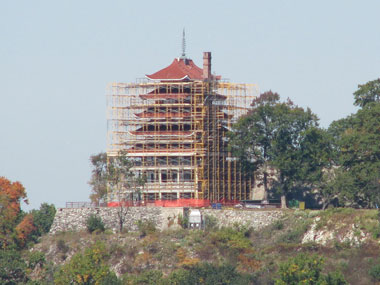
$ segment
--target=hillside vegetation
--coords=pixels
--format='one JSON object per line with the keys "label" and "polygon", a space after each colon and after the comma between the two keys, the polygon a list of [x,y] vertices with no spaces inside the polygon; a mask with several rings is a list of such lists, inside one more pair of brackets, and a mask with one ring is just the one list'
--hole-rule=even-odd
{"label": "hillside vegetation", "polygon": [[[109,231],[78,232],[64,232],[53,235],[46,235],[30,251],[35,254],[38,252],[45,253],[43,262],[31,272],[30,277],[40,283],[54,280],[58,284],[66,284],[73,281],[79,284],[93,284],[97,280],[102,284],[272,284],[291,284],[291,280],[299,282],[308,280],[305,284],[373,284],[380,279],[380,260],[378,260],[380,229],[378,210],[357,210],[340,208],[323,211],[286,211],[284,218],[261,230],[255,231],[240,225],[229,228],[216,228],[212,220],[208,224],[205,230],[178,229],[159,232],[149,223],[140,223],[138,232],[129,232],[115,234]],[[312,234],[314,241],[310,240]]]}

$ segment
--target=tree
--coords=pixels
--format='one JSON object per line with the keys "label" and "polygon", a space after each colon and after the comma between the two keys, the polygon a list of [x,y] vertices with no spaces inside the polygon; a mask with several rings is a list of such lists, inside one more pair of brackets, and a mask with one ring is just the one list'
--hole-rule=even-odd
{"label": "tree", "polygon": [[20,223],[16,226],[15,230],[17,234],[17,236],[18,242],[21,247],[25,246],[25,245],[27,241],[31,235],[36,229],[35,224],[34,226],[33,218],[32,214],[27,214]]}
{"label": "tree", "polygon": [[234,154],[241,159],[243,168],[248,172],[254,171],[256,175],[256,179],[264,186],[264,201],[268,201],[269,177],[269,167],[271,159],[271,145],[273,138],[275,127],[273,120],[274,114],[274,108],[279,102],[279,94],[269,91],[260,95],[257,99],[253,100],[251,106],[254,108],[249,112],[247,116],[242,117],[233,128],[233,132],[229,132],[230,142],[230,146]]}
{"label": "tree", "polygon": [[105,201],[107,193],[107,154],[103,152],[96,155],[92,155],[90,158],[91,163],[93,167],[90,181],[88,182],[92,188],[92,192],[90,196],[91,201],[97,204]]}
{"label": "tree", "polygon": [[16,226],[18,225],[23,217],[20,206],[21,201],[27,202],[25,189],[20,182],[12,182],[4,177],[0,177],[0,248],[7,248],[13,245],[15,240],[17,238],[17,234],[15,231]]}
{"label": "tree", "polygon": [[318,119],[316,115],[312,113],[310,109],[305,110],[295,105],[289,100],[286,102],[279,102],[279,95],[270,91],[263,94],[253,102],[253,110],[246,115],[239,119],[230,136],[230,146],[234,154],[251,170],[263,169],[262,181],[267,191],[268,187],[267,170],[269,166],[275,169],[276,179],[273,183],[275,187],[281,196],[282,207],[286,207],[286,196],[290,194],[294,187],[301,182],[310,180],[310,174],[316,174],[320,169],[322,164],[318,155],[318,148],[324,145],[322,143],[314,144],[314,138],[318,138],[320,132],[316,129]]}
{"label": "tree", "polygon": [[377,80],[370,81],[362,85],[358,85],[358,89],[354,94],[354,98],[355,100],[354,105],[358,106],[363,107],[369,103],[374,102],[380,102],[380,79],[375,79]]}
{"label": "tree", "polygon": [[128,211],[128,207],[135,199],[140,199],[140,195],[139,190],[145,183],[145,179],[142,175],[137,175],[131,170],[133,163],[127,156],[125,151],[120,151],[116,157],[110,157],[107,166],[107,181],[110,188],[114,197],[117,201],[118,205],[117,209],[117,213],[119,222],[119,229],[122,233]]}
{"label": "tree", "polygon": [[380,102],[371,102],[364,105],[357,113],[346,118],[333,123],[330,127],[336,133],[337,141],[337,147],[339,150],[339,165],[341,172],[337,179],[344,182],[344,187],[341,188],[340,199],[349,205],[364,207],[374,207],[379,204],[380,200],[380,143]]}
{"label": "tree", "polygon": [[36,228],[37,233],[38,237],[49,232],[55,216],[56,210],[54,204],[42,203],[40,206],[39,210],[32,210],[31,213],[33,216],[33,222]]}
{"label": "tree", "polygon": [[307,155],[304,151],[304,143],[309,141],[307,135],[311,135],[306,130],[317,126],[317,117],[308,108],[306,111],[302,108],[295,105],[288,99],[288,102],[279,104],[275,106],[274,121],[276,125],[274,137],[272,144],[272,163],[277,172],[277,188],[281,196],[281,201],[282,207],[286,207],[286,196],[292,192],[293,188],[308,179],[308,168],[315,163],[314,156]]}
{"label": "tree", "polygon": [[108,156],[104,153],[91,156],[91,161],[94,167],[92,171],[92,176],[89,184],[92,185],[92,193],[90,197],[92,201],[97,202],[105,201],[108,194],[112,199],[112,200],[117,202],[117,212],[119,223],[119,230],[122,231],[128,211],[128,207],[133,201],[141,199],[140,189],[144,186],[146,179],[144,175],[137,174],[132,171],[133,161],[127,157],[127,153],[125,151],[121,151],[115,156]]}
{"label": "tree", "polygon": [[321,198],[322,204],[322,208],[324,209],[337,197],[337,189],[333,183],[337,174],[337,158],[336,149],[333,142],[333,138],[330,133],[326,130],[314,127],[312,127],[305,131],[301,145],[301,153],[303,162],[300,168],[300,176],[299,180],[310,189],[318,191],[317,195]]}
{"label": "tree", "polygon": [[0,250],[0,284],[26,284],[27,280],[28,280],[26,272],[27,268],[27,264],[25,262],[22,258],[20,252],[15,250]]}

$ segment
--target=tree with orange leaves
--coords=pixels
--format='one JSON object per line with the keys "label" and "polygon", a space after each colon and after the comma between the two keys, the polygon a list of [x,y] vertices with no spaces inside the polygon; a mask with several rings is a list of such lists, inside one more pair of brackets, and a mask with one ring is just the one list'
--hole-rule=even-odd
{"label": "tree with orange leaves", "polygon": [[4,177],[0,177],[0,249],[4,249],[8,247],[13,244],[14,240],[18,238],[17,233],[16,226],[20,234],[20,238],[24,236],[24,234],[29,233],[30,226],[26,225],[34,221],[28,218],[20,224],[19,228],[18,225],[22,217],[21,212],[20,202],[23,201],[27,203],[25,188],[23,186],[20,182],[12,182]]}
{"label": "tree with orange leaves", "polygon": [[33,215],[31,214],[27,214],[23,219],[16,227],[15,229],[17,236],[18,241],[20,246],[24,246],[25,245],[28,238],[36,229],[36,228],[33,221]]}

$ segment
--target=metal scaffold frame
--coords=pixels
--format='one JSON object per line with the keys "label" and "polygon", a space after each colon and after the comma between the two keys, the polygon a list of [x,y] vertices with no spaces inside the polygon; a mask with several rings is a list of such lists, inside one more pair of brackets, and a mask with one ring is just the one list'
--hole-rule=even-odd
{"label": "metal scaffold frame", "polygon": [[[247,113],[253,100],[258,92],[257,86],[253,84],[239,84],[216,81],[203,81],[184,81],[132,83],[112,83],[107,86],[107,153],[108,157],[117,156],[122,149],[135,162],[132,170],[147,177],[147,182],[141,190],[143,199],[147,201],[158,200],[197,199],[211,201],[235,201],[249,199],[251,190],[253,186],[253,177],[244,177],[237,160],[228,152],[226,134],[239,117]],[[113,195],[111,190],[108,196],[109,201],[113,201]]]}

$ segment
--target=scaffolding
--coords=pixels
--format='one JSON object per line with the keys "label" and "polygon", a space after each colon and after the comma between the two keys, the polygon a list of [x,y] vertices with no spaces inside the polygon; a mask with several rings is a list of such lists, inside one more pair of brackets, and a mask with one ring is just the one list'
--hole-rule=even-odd
{"label": "scaffolding", "polygon": [[[140,189],[143,201],[163,201],[170,200],[183,201],[198,200],[211,202],[236,201],[250,199],[250,192],[254,185],[252,176],[245,176],[236,160],[227,149],[227,133],[238,118],[248,112],[251,103],[258,92],[257,86],[253,84],[237,84],[213,80],[207,81],[195,80],[193,81],[180,81],[160,82],[150,81],[142,83],[112,83],[107,86],[107,155],[110,157],[118,155],[120,151],[125,151],[128,157],[132,160],[134,165],[132,169],[137,175],[144,175],[147,183]],[[115,200],[112,191],[108,195],[109,202]]]}

